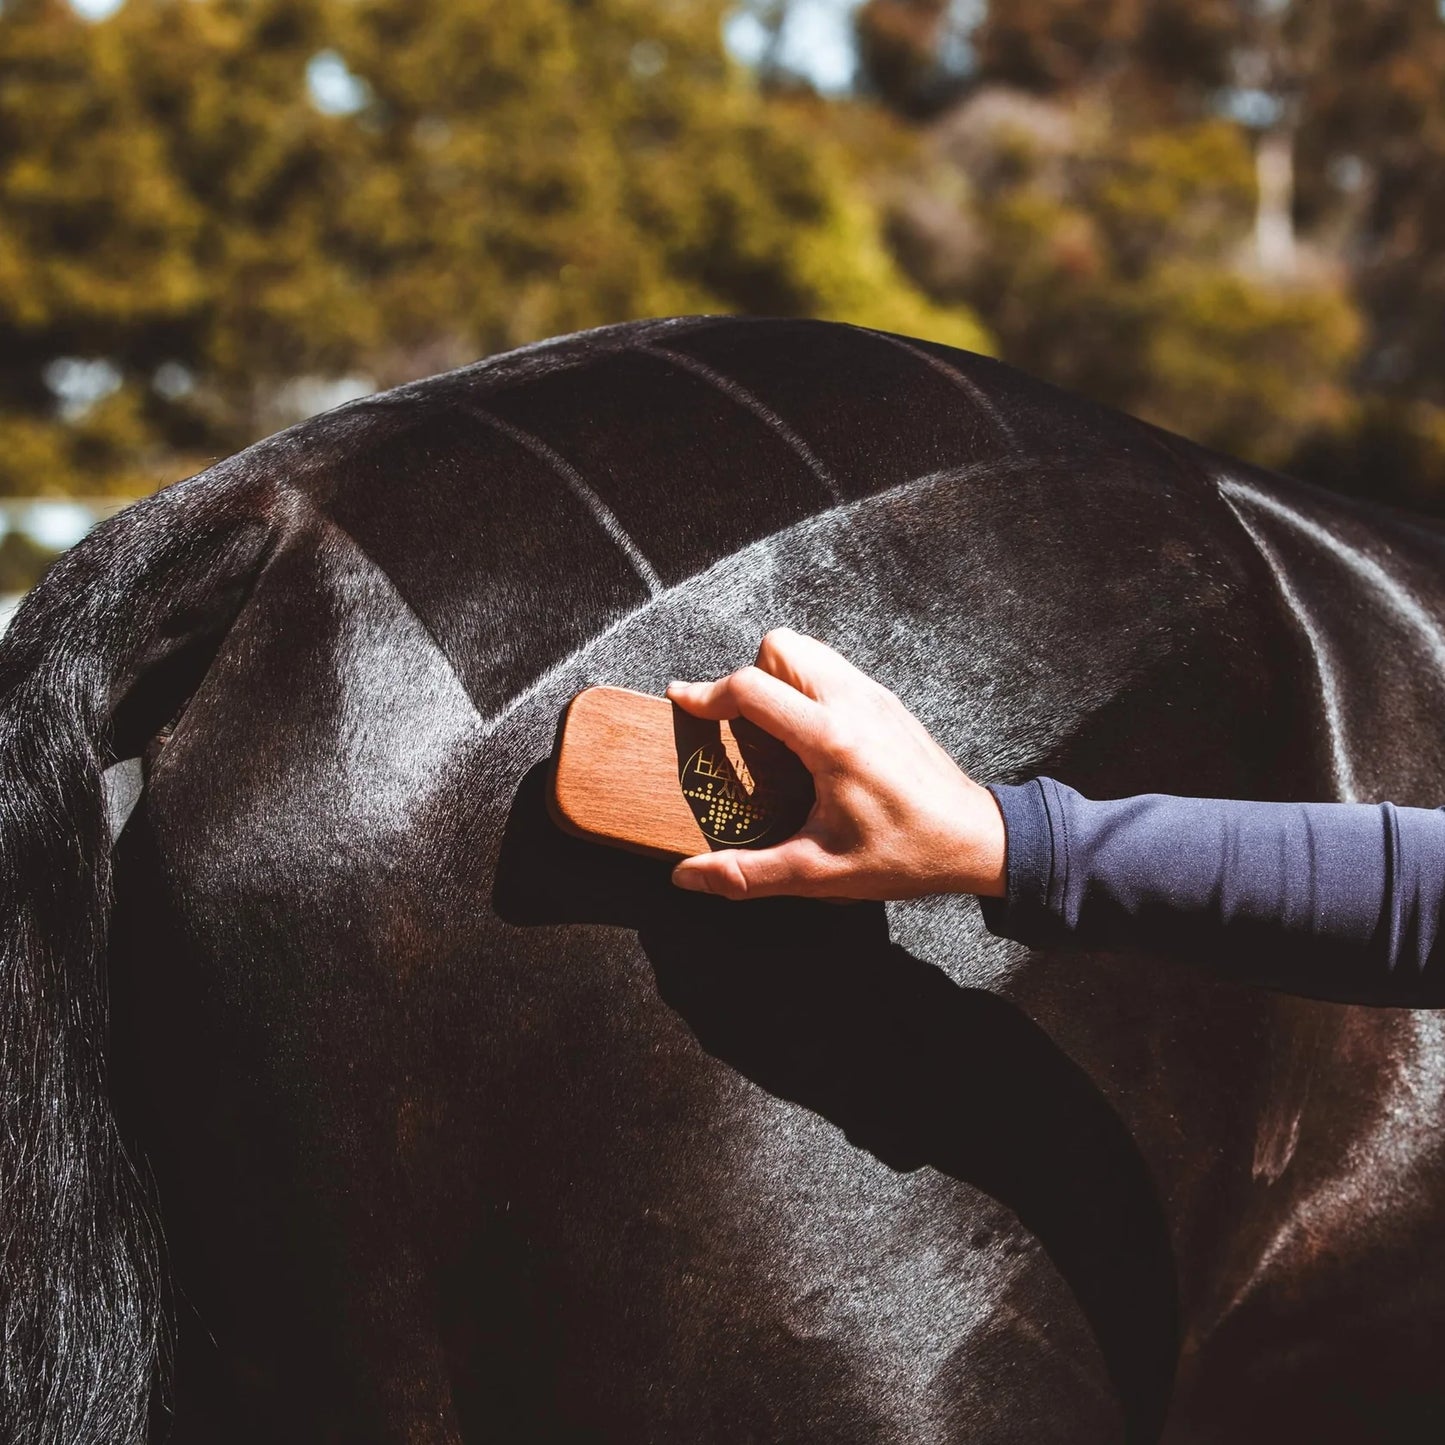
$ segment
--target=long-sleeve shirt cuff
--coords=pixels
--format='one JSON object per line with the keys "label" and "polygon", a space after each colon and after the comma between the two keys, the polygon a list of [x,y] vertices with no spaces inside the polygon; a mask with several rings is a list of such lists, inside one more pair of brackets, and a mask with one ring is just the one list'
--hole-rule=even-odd
{"label": "long-sleeve shirt cuff", "polygon": [[1005,821],[1006,896],[979,898],[985,924],[994,934],[1041,945],[1058,932],[1056,920],[1049,910],[1050,892],[1055,873],[1055,849],[1053,823],[1050,819],[1043,778],[1034,777],[1021,784],[988,784]]}

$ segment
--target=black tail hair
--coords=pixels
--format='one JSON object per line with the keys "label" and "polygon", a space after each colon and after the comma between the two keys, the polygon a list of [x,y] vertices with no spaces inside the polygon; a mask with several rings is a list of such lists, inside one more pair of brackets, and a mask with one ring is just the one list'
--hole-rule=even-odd
{"label": "black tail hair", "polygon": [[115,709],[170,657],[229,626],[265,560],[274,528],[272,495],[264,484],[227,469],[177,484],[111,518],[56,563],[22,604],[0,648],[0,1441],[17,1445],[113,1445],[144,1440],[164,1332],[158,1234],[146,1190],[123,1145],[108,1102],[106,1072],[107,996],[104,964],[109,905],[111,839],[103,802],[102,770],[112,760]]}

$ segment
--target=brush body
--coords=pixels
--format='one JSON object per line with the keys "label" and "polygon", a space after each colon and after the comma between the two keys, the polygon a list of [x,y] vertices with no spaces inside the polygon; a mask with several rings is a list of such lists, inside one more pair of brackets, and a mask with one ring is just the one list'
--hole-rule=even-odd
{"label": "brush body", "polygon": [[801,827],[813,803],[812,779],[797,757],[778,740],[743,719],[720,722],[697,719],[662,698],[615,687],[592,687],[576,695],[565,709],[554,754],[549,800],[554,821],[574,835],[658,857],[678,858],[727,847],[766,847],[781,841]]}

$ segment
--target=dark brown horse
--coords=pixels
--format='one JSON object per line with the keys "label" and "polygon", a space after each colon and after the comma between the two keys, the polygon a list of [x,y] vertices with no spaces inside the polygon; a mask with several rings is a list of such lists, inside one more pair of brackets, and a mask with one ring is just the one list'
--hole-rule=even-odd
{"label": "dark brown horse", "polygon": [[[840,908],[788,899],[739,906],[670,889],[665,866],[564,839],[544,816],[541,768],[562,703],[587,682],[651,689],[746,662],[765,628],[784,622],[824,638],[898,692],[969,771],[986,780],[1049,772],[1084,790],[1440,802],[1445,761],[1445,541],[1433,527],[1262,474],[971,355],[837,324],[686,317],[583,332],[350,405],[269,440],[109,521],[51,570],[0,645],[2,976],[3,1436],[29,1445],[129,1441],[808,1442],[1417,1441],[1443,1430],[1445,1020],[1289,999],[1150,956],[1036,955],[986,935],[971,898]],[[111,854],[132,757],[145,787]]]}

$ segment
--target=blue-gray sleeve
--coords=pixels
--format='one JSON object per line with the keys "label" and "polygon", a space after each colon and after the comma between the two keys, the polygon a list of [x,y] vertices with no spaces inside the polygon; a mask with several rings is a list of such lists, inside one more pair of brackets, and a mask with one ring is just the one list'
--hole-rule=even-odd
{"label": "blue-gray sleeve", "polygon": [[1140,948],[1183,956],[1229,976],[1315,997],[1382,1005],[1445,1007],[1445,942],[1440,942],[1440,921],[1445,902],[1445,810],[1378,804],[1256,802],[1153,794],[1094,801],[1049,777],[990,787],[1003,813],[1007,839],[1007,897],[980,900],[988,929],[1037,947]]}

